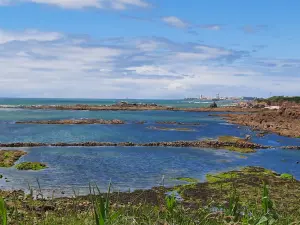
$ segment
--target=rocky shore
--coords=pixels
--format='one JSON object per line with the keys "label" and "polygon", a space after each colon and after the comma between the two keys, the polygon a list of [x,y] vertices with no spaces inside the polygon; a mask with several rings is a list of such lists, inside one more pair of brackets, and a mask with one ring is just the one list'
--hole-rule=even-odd
{"label": "rocky shore", "polygon": [[283,136],[295,137],[300,138],[300,106],[296,107],[282,107],[278,110],[261,111],[259,112],[247,114],[231,114],[219,115],[227,119],[228,122],[241,125],[249,126],[256,130],[260,130],[264,131],[273,132]]}
{"label": "rocky shore", "polygon": [[163,142],[137,143],[129,142],[114,143],[110,142],[91,142],[69,143],[62,143],[64,142],[56,143],[27,143],[23,142],[15,143],[0,143],[0,147],[39,147],[43,146],[64,147],[76,147],[83,146],[81,147],[106,146],[110,147],[117,146],[130,146],[135,147],[133,146],[141,147],[145,146],[150,147],[189,147],[218,148],[231,147],[253,149],[266,149],[271,147],[245,141],[233,142],[229,141],[225,142],[214,140],[204,140],[202,141],[185,141]]}
{"label": "rocky shore", "polygon": [[20,124],[118,124],[125,124],[125,122],[121,120],[115,119],[111,120],[95,119],[69,119],[67,120],[48,120],[30,121],[19,121],[15,123]]}
{"label": "rocky shore", "polygon": [[[263,109],[252,108],[234,107],[230,106],[226,107],[208,108],[201,107],[197,108],[180,108],[165,106],[154,104],[149,104],[127,103],[120,103],[112,105],[84,105],[80,104],[74,105],[29,105],[31,106],[25,105],[21,105],[17,107],[13,106],[12,108],[30,109],[33,110],[37,109],[48,110],[78,110],[101,111],[137,111],[158,110],[178,111],[197,112],[255,112],[260,111]],[[0,106],[0,108],[10,108],[9,106]]]}

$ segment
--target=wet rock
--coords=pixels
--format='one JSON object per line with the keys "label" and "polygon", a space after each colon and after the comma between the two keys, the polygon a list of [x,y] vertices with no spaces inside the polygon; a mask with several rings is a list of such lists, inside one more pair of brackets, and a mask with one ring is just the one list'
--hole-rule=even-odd
{"label": "wet rock", "polygon": [[125,124],[125,122],[121,120],[115,119],[111,120],[95,119],[72,119],[68,120],[50,120],[32,121],[21,121],[15,122],[18,124]]}
{"label": "wet rock", "polygon": [[173,125],[177,125],[192,126],[198,126],[201,124],[197,122],[194,123],[184,122],[168,121],[156,121],[157,124],[164,124]]}
{"label": "wet rock", "polygon": [[217,108],[218,107],[216,103],[217,102],[213,102],[210,106],[210,108]]}

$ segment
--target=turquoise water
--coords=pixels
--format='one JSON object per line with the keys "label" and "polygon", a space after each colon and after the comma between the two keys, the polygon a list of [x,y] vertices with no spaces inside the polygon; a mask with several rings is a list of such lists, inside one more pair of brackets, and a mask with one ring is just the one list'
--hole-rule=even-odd
{"label": "turquoise water", "polygon": [[[33,98],[35,99],[27,98],[22,99],[18,98],[0,98],[0,105],[4,106],[33,105],[73,105],[77,104],[100,105],[108,105],[115,104],[121,101],[126,101],[132,103],[155,103],[159,105],[177,107],[187,107],[185,108],[194,107],[204,107],[209,105],[214,101],[208,100],[184,100],[180,99],[176,100],[169,100],[135,99],[51,99],[47,99],[39,98],[41,99]],[[234,103],[234,101],[225,100],[217,102],[220,105],[226,105]]]}
{"label": "turquoise water", "polygon": [[[74,188],[82,194],[87,194],[89,182],[95,182],[104,190],[111,178],[115,190],[127,191],[129,189],[148,188],[159,185],[164,175],[164,184],[169,185],[181,184],[172,178],[179,177],[193,177],[204,181],[205,174],[229,170],[248,165],[259,166],[274,170],[280,173],[290,173],[300,180],[300,164],[296,164],[300,159],[300,151],[281,150],[279,146],[288,145],[300,145],[300,139],[284,137],[274,134],[270,134],[263,137],[256,137],[256,133],[247,127],[229,124],[220,118],[208,116],[212,113],[200,112],[144,111],[140,112],[120,111],[66,111],[44,110],[27,110],[15,108],[11,109],[0,109],[0,143],[23,142],[46,142],[50,143],[63,142],[98,141],[123,142],[127,141],[143,143],[148,142],[186,140],[199,140],[209,138],[215,138],[221,135],[231,135],[241,137],[248,135],[253,137],[252,141],[260,144],[273,146],[273,149],[263,150],[250,154],[243,154],[220,150],[192,148],[130,147],[55,147],[22,148],[29,153],[19,161],[37,161],[45,163],[50,167],[42,171],[18,171],[14,168],[0,168],[0,173],[7,177],[10,182],[0,179],[0,189],[27,189],[28,184],[37,187],[36,178],[45,192],[50,194],[54,189],[56,197],[60,195],[62,190],[67,194],[72,194]],[[125,125],[61,125],[15,124],[16,121],[32,120],[71,119],[85,118],[120,119],[127,121]],[[150,126],[171,127],[186,127],[175,125],[157,125],[154,121],[200,122],[199,126],[187,127],[194,130],[189,132],[175,131],[162,131],[149,129]],[[25,101],[29,104],[45,104],[45,100],[16,100],[10,101],[2,99],[2,103],[16,105]],[[61,104],[54,100],[47,100],[51,104]],[[170,101],[164,100],[167,105],[171,105],[175,100]],[[146,124],[136,124],[135,121],[146,121]],[[69,103],[73,102],[77,104],[76,100],[62,100]]]}

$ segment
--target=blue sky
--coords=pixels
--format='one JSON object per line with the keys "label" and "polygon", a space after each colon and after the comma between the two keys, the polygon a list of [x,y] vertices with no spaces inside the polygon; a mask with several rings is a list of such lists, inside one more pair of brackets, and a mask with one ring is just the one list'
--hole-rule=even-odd
{"label": "blue sky", "polygon": [[214,96],[218,93],[223,96],[260,96],[279,95],[300,95],[300,29],[299,0],[286,1],[272,0],[230,1],[212,0],[208,1],[196,0],[53,0],[0,0],[0,97],[32,97],[133,98],[174,98],[193,97],[201,95]]}

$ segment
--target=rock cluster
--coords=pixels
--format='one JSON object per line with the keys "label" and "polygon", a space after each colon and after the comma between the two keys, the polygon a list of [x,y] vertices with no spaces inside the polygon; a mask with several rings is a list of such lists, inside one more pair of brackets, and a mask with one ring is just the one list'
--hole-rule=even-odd
{"label": "rock cluster", "polygon": [[193,112],[256,112],[262,109],[249,108],[245,108],[232,106],[210,108],[210,107],[204,108],[206,107],[190,108],[181,108],[157,105],[158,104],[153,104],[131,103],[122,102],[117,104],[109,105],[85,105],[81,104],[73,105],[35,105],[27,106],[29,105],[13,106],[0,106],[0,108],[14,108],[29,109],[36,110],[34,109],[53,110],[78,110],[101,111],[136,111],[157,110],[180,111]]}
{"label": "rock cluster", "polygon": [[220,115],[226,118],[229,122],[241,125],[249,126],[256,130],[260,130],[272,132],[276,133],[280,135],[294,137],[300,137],[300,107],[294,107],[286,108],[282,107],[280,110],[276,110],[262,111],[254,113],[248,114],[232,114]]}
{"label": "rock cluster", "polygon": [[263,149],[270,148],[266,146],[249,142],[223,142],[217,141],[205,140],[203,141],[185,141],[163,142],[156,142],[144,143],[122,142],[118,143],[106,142],[91,142],[69,143],[65,143],[61,142],[57,143],[15,143],[0,144],[0,147],[27,147],[50,146],[54,146],[58,147],[69,146],[84,146],[88,147],[97,146],[137,146],[160,147],[201,147],[220,148],[228,146],[242,148]]}
{"label": "rock cluster", "polygon": [[69,119],[65,120],[49,120],[31,121],[21,121],[15,122],[18,124],[125,124],[125,122],[121,120],[115,119],[111,120],[95,119]]}
{"label": "rock cluster", "polygon": [[287,146],[283,147],[284,149],[295,150],[300,150],[300,146]]}
{"label": "rock cluster", "polygon": [[188,123],[183,122],[169,121],[156,121],[157,124],[162,124],[177,125],[192,126],[198,126],[201,124],[199,123],[190,123],[186,122]]}

